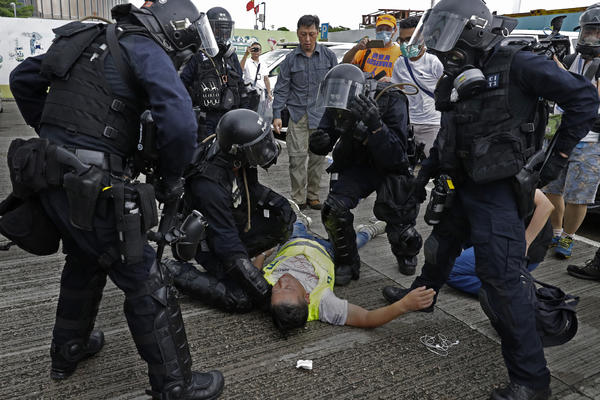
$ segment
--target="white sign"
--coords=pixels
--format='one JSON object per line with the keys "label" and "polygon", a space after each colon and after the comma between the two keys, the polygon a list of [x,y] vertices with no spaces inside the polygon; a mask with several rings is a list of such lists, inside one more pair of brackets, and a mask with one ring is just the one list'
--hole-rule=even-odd
{"label": "white sign", "polygon": [[27,57],[34,56],[44,53],[50,46],[55,36],[51,29],[67,24],[72,21],[29,18],[14,18],[0,17],[0,85],[8,85],[10,72],[21,62]]}

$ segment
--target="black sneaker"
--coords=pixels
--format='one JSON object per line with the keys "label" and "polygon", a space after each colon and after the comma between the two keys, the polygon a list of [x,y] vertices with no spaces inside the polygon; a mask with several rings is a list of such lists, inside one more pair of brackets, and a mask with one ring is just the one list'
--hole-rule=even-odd
{"label": "black sneaker", "polygon": [[509,385],[503,388],[494,390],[491,395],[490,400],[545,400],[549,399],[551,395],[551,391],[549,387],[542,389],[536,389],[510,382]]}
{"label": "black sneaker", "polygon": [[594,259],[587,261],[583,267],[580,267],[576,265],[568,265],[567,270],[568,274],[578,278],[590,280],[596,280],[600,281],[600,257],[594,257]]}
{"label": "black sneaker", "polygon": [[104,344],[104,333],[100,330],[93,330],[90,335],[86,344],[84,345],[82,340],[73,340],[61,346],[56,346],[53,341],[51,348],[51,371],[50,375],[53,380],[62,380],[67,378],[75,372],[79,362],[91,357],[100,351]]}
{"label": "black sneaker", "polygon": [[[393,286],[387,286],[383,288],[382,293],[384,297],[390,304],[395,302],[401,299],[409,293],[413,289],[405,289]],[[434,303],[428,307],[417,311],[422,312],[430,313],[434,311]]]}

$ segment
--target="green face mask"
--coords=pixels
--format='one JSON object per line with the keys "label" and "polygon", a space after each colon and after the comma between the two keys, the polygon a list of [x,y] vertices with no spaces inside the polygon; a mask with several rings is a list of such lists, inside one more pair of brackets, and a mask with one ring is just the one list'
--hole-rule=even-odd
{"label": "green face mask", "polygon": [[403,57],[409,58],[413,58],[418,56],[420,54],[421,50],[419,46],[411,45],[410,46],[405,43],[401,43],[400,46],[402,53]]}

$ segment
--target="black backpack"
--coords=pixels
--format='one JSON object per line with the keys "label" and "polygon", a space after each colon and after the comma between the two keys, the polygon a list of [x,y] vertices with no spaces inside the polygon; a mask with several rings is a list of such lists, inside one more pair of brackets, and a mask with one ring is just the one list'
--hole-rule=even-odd
{"label": "black backpack", "polygon": [[579,301],[579,297],[567,294],[557,287],[552,285],[535,280],[524,267],[521,272],[522,282],[530,288],[532,297],[536,308],[536,327],[544,348],[564,344],[573,338],[577,332],[578,324],[576,313],[576,307]]}

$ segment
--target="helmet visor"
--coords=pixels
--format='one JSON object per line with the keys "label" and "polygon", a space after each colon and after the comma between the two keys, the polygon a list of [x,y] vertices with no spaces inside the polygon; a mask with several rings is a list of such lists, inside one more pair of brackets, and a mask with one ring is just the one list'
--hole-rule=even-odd
{"label": "helmet visor", "polygon": [[364,85],[360,83],[350,80],[334,78],[326,79],[320,85],[316,103],[317,109],[330,108],[348,110],[355,96],[364,92]]}
{"label": "helmet visor", "polygon": [[218,43],[222,43],[224,44],[229,42],[233,35],[234,27],[234,21],[209,20],[213,32],[216,39]]}
{"label": "helmet visor", "polygon": [[219,51],[217,43],[208,19],[205,13],[201,13],[200,17],[195,21],[199,37],[201,41],[200,48],[198,48],[209,56],[213,57],[217,55]]}
{"label": "helmet visor", "polygon": [[243,152],[245,158],[250,165],[261,166],[269,165],[279,154],[279,148],[276,143],[271,129],[270,122],[264,121],[263,129],[264,133],[252,142],[240,146],[240,150]]}
{"label": "helmet visor", "polygon": [[588,25],[583,25],[579,34],[578,39],[578,45],[595,46],[600,46],[600,24],[590,24]]}
{"label": "helmet visor", "polygon": [[451,50],[455,45],[468,21],[465,17],[445,11],[438,11],[431,9],[424,13],[411,38],[408,45],[418,46],[424,43],[428,49],[440,52],[445,52]]}

